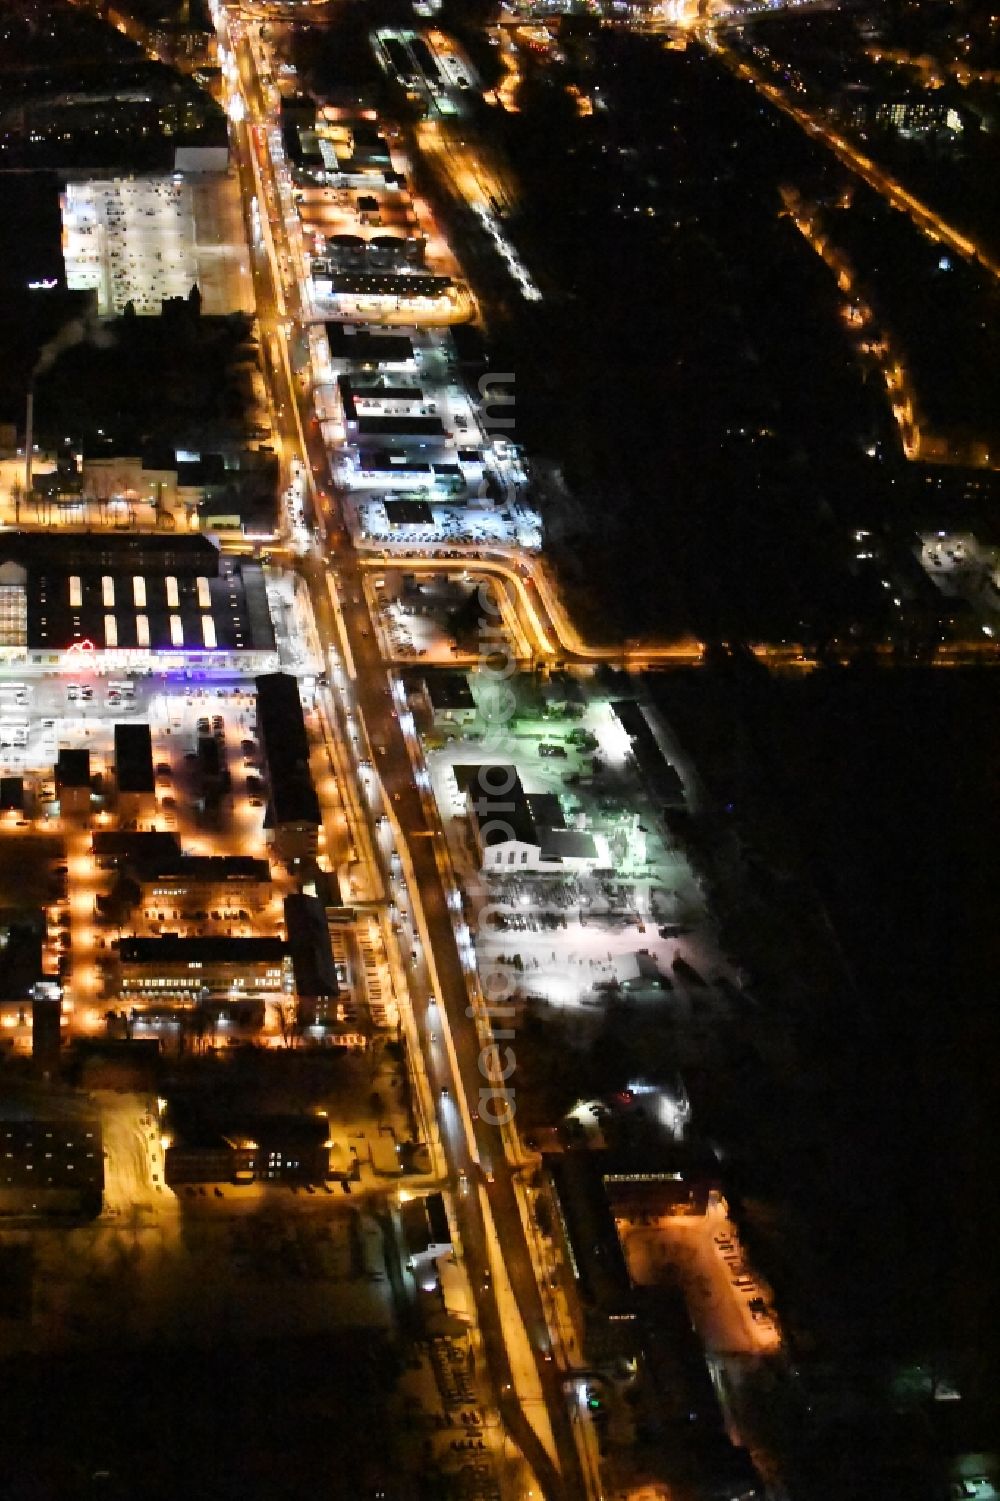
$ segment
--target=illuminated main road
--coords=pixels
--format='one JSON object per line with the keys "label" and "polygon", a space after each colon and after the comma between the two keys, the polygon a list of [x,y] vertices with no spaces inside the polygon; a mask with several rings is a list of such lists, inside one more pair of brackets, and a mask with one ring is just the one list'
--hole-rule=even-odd
{"label": "illuminated main road", "polygon": [[[465,1263],[475,1295],[485,1357],[507,1431],[523,1453],[544,1495],[556,1501],[595,1494],[581,1472],[569,1409],[563,1391],[563,1371],[552,1358],[545,1315],[520,1212],[507,1139],[479,1115],[483,1044],[489,1039],[467,950],[459,948],[460,915],[437,811],[416,785],[410,752],[366,596],[362,558],[349,543],[328,476],[330,463],[301,385],[295,378],[288,352],[287,327],[302,312],[278,186],[262,143],[266,105],[247,38],[232,35],[225,13],[219,13],[220,37],[236,55],[237,69],[230,82],[242,103],[231,111],[235,152],[248,225],[255,197],[267,222],[252,259],[263,347],[267,350],[276,437],[284,460],[301,454],[331,568],[315,557],[303,560],[322,644],[345,664],[347,679],[345,702],[358,714],[393,825],[433,985],[430,998],[413,986],[414,1024],[423,1046],[425,1071],[436,1091],[447,1086],[438,1111],[443,1149],[453,1184]],[[490,1243],[499,1244],[523,1335],[509,1327],[510,1310],[503,1320],[490,1271]],[[527,1415],[533,1399],[525,1399],[525,1350],[530,1366],[527,1385],[539,1393],[543,1410],[536,1427]],[[552,1434],[558,1464],[540,1436]]]}

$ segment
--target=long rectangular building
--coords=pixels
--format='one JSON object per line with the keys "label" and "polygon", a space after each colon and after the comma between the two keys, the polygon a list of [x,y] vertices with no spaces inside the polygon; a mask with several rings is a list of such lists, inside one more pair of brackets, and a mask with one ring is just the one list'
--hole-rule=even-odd
{"label": "long rectangular building", "polygon": [[263,670],[277,665],[278,657],[262,569],[256,563],[224,557],[206,536],[96,532],[56,532],[0,535],[0,661],[67,667],[80,659],[102,669],[167,671],[180,667],[229,666]]}
{"label": "long rectangular building", "polygon": [[228,911],[235,907],[258,913],[271,897],[271,871],[267,860],[237,855],[206,856],[198,855],[169,855],[161,858],[143,857],[128,862],[128,874],[139,884],[143,901],[170,902],[184,912],[221,905]]}
{"label": "long rectangular building", "polygon": [[269,789],[265,826],[283,857],[295,859],[315,852],[321,820],[320,808],[311,773],[309,743],[297,680],[288,674],[274,673],[256,678],[258,732],[268,777]]}
{"label": "long rectangular building", "polygon": [[268,994],[290,994],[294,986],[288,945],[278,938],[182,937],[165,936],[153,938],[131,938],[122,940],[119,950],[122,995],[132,1004],[143,1001],[152,1004],[169,999],[191,1004],[212,996],[226,996],[236,1000]]}

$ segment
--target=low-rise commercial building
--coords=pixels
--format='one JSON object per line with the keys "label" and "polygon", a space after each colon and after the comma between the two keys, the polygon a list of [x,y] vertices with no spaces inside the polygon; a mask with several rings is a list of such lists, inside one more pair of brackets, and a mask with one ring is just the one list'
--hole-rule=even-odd
{"label": "low-rise commercial building", "polygon": [[294,981],[288,945],[279,938],[233,938],[221,936],[186,938],[169,935],[159,937],[122,939],[119,949],[122,997],[133,1005],[154,1004],[169,1001],[190,1006],[209,999],[245,999],[288,996],[294,991]]}
{"label": "low-rise commercial building", "polygon": [[458,788],[465,796],[470,826],[482,870],[498,874],[539,873],[592,869],[609,862],[592,833],[566,827],[558,797],[551,794],[526,794],[516,768],[507,764],[481,765],[457,764],[453,769]]}
{"label": "low-rise commercial building", "polygon": [[429,673],[423,677],[421,685],[422,694],[430,712],[432,722],[435,727],[470,725],[475,721],[478,711],[466,673],[446,672]]}
{"label": "low-rise commercial building", "polygon": [[127,873],[139,886],[142,904],[150,906],[168,906],[171,911],[189,917],[212,911],[258,913],[271,901],[272,883],[270,864],[265,860],[241,855],[201,856],[168,854],[158,857],[139,855],[126,861]]}
{"label": "low-rise commercial building", "polygon": [[400,1216],[408,1257],[416,1265],[432,1260],[438,1256],[451,1250],[452,1236],[443,1196],[440,1191],[416,1197],[400,1204]]}
{"label": "low-rise commercial building", "polygon": [[304,1183],[322,1183],[328,1175],[330,1146],[325,1118],[287,1114],[241,1116],[217,1125],[194,1123],[180,1127],[165,1154],[165,1176],[168,1184],[219,1182],[288,1181]]}
{"label": "low-rise commercial building", "polygon": [[366,370],[397,374],[415,374],[418,368],[418,355],[410,336],[396,332],[382,332],[374,328],[363,328],[348,324],[330,322],[325,324],[326,333],[331,359],[335,366],[356,370]]}
{"label": "low-rise commercial building", "polygon": [[393,533],[403,533],[428,529],[434,525],[434,510],[426,500],[401,500],[386,500],[383,507],[389,528]]}

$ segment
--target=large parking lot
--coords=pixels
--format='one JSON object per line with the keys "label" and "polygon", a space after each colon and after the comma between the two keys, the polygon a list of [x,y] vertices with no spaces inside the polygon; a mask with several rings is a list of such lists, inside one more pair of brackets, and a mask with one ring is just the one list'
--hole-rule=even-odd
{"label": "large parking lot", "polygon": [[770,1354],[780,1347],[780,1333],[769,1290],[750,1266],[736,1231],[718,1205],[705,1216],[666,1216],[650,1224],[624,1222],[618,1227],[632,1282],[640,1286],[679,1283],[696,1328],[710,1356]]}

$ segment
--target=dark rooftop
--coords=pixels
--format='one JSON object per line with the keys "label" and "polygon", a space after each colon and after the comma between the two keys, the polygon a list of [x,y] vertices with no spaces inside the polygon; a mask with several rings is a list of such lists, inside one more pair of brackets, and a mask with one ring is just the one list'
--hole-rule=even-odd
{"label": "dark rooftop", "polygon": [[269,818],[274,825],[303,823],[319,826],[320,811],[309,765],[309,746],[297,680],[288,674],[275,673],[261,676],[255,680],[259,732],[268,772],[270,791]]}
{"label": "dark rooftop", "polygon": [[325,908],[318,898],[302,894],[291,894],[284,899],[284,912],[288,943],[291,953],[296,992],[301,997],[335,997],[339,989]]}
{"label": "dark rooftop", "polygon": [[530,845],[538,844],[538,835],[528,798],[514,766],[467,764],[458,763],[452,769],[458,786],[474,803],[483,843],[488,846],[505,843],[512,839]]}
{"label": "dark rooftop", "polygon": [[345,360],[358,365],[396,364],[412,362],[414,358],[414,346],[409,336],[396,333],[381,334],[365,329],[352,332],[349,326],[332,322],[325,325],[331,355],[334,360]]}
{"label": "dark rooftop", "polygon": [[427,501],[395,500],[386,500],[383,505],[390,525],[430,525],[433,521],[433,509]]}
{"label": "dark rooftop", "polygon": [[56,767],[56,785],[61,788],[84,788],[90,785],[90,752],[85,749],[63,748],[59,751]]}
{"label": "dark rooftop", "polygon": [[151,732],[148,724],[115,724],[114,731],[115,776],[119,793],[147,794],[155,791],[155,779],[153,766]]}
{"label": "dark rooftop", "polygon": [[160,879],[181,876],[195,883],[221,883],[251,880],[268,884],[271,880],[271,869],[267,860],[241,855],[187,855],[170,853],[162,854],[153,851],[147,854],[143,853],[128,860],[129,868],[142,880]]}
{"label": "dark rooftop", "polygon": [[474,710],[476,706],[471,690],[467,674],[458,672],[427,673],[423,679],[424,687],[429,701],[435,710]]}
{"label": "dark rooftop", "polygon": [[397,434],[402,437],[444,438],[444,429],[440,418],[433,416],[423,416],[363,415],[356,418],[358,434],[361,439],[383,439]]}
{"label": "dark rooftop", "polygon": [[248,963],[270,960],[279,961],[288,954],[288,946],[283,940],[271,937],[243,938],[216,936],[185,938],[172,935],[150,938],[131,938],[122,940],[119,952],[122,963],[145,964],[188,962],[216,963],[244,961]]}
{"label": "dark rooftop", "polygon": [[0,811],[19,811],[23,809],[24,803],[24,785],[22,777],[12,776],[0,777]]}
{"label": "dark rooftop", "polygon": [[180,840],[176,834],[165,831],[132,831],[95,831],[92,837],[92,847],[96,858],[123,863],[141,863],[179,858],[181,854]]}

